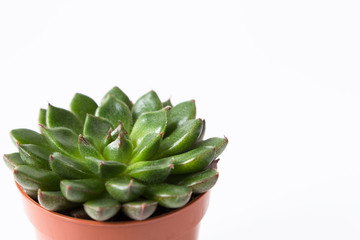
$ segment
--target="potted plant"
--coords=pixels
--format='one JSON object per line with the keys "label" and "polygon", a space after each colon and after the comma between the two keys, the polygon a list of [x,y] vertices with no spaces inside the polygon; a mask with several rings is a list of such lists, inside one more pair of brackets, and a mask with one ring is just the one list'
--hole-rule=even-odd
{"label": "potted plant", "polygon": [[162,102],[154,91],[150,91],[141,97],[133,104],[121,89],[114,87],[104,96],[99,105],[88,96],[77,93],[72,99],[69,111],[49,104],[47,109],[40,109],[39,120],[40,133],[27,129],[13,129],[10,134],[12,139],[18,148],[18,152],[4,155],[5,164],[13,171],[16,183],[23,196],[26,211],[32,223],[36,227],[38,239],[156,239],[187,240],[196,239],[199,223],[208,206],[209,192],[218,179],[217,158],[225,148],[228,142],[227,138],[211,138],[203,140],[205,129],[205,121],[196,117],[195,100],[186,101],[173,106],[170,101]]}

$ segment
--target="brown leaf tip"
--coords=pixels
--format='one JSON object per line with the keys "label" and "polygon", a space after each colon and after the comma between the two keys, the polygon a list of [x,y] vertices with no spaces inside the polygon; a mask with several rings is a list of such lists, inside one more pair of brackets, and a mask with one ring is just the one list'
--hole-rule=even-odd
{"label": "brown leaf tip", "polygon": [[110,139],[112,131],[112,128],[110,128],[107,134],[106,139],[106,140]]}
{"label": "brown leaf tip", "polygon": [[89,142],[84,138],[82,134],[80,134],[78,140],[79,138],[79,143],[86,144],[84,145],[89,145]]}

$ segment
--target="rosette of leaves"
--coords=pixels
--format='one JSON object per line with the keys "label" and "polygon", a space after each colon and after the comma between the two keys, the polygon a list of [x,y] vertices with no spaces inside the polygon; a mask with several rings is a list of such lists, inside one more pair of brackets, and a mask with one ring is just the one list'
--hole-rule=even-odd
{"label": "rosette of leaves", "polygon": [[69,111],[49,104],[47,109],[41,109],[39,117],[40,133],[27,129],[13,129],[10,134],[18,149],[18,152],[3,155],[5,162],[13,171],[15,180],[27,194],[38,201],[40,205],[49,210],[62,212],[82,208],[87,215],[96,221],[105,221],[118,214],[124,214],[133,220],[143,220],[151,216],[159,205],[166,208],[180,208],[187,204],[193,194],[204,193],[214,186],[218,178],[218,173],[216,169],[217,158],[227,145],[227,138],[211,138],[203,140],[205,129],[205,121],[196,117],[195,100],[186,101],[173,106],[170,101],[162,102],[154,91],[150,91],[141,97],[133,104],[121,89],[114,87],[104,96],[99,105],[88,96],[77,93],[72,99]]}

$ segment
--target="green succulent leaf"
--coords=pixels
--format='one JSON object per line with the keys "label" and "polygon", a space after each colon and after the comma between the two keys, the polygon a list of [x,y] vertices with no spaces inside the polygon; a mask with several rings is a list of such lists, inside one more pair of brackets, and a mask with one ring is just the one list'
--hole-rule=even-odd
{"label": "green succulent leaf", "polygon": [[192,188],[193,193],[199,193],[197,194],[203,193],[209,190],[214,186],[217,181],[219,175],[217,171],[214,169],[208,169],[201,172],[195,173],[185,178],[177,184],[187,186]]}
{"label": "green succulent leaf", "polygon": [[101,117],[105,118],[111,122],[113,126],[117,126],[119,121],[121,121],[128,132],[131,130],[132,121],[131,112],[129,108],[124,102],[120,101],[116,98],[114,96],[110,95],[104,101],[97,109],[95,115]]}
{"label": "green succulent leaf", "polygon": [[16,167],[13,171],[15,180],[19,185],[25,189],[36,191],[39,189],[46,191],[55,191],[59,190],[59,185],[60,179],[58,175],[53,172],[49,170],[40,169],[36,167],[25,165],[21,165]]}
{"label": "green succulent leaf", "polygon": [[122,177],[111,179],[106,182],[105,185],[107,192],[115,199],[121,202],[127,202],[132,201],[136,199],[142,194],[146,187],[146,186],[130,178],[123,176]]}
{"label": "green succulent leaf", "polygon": [[162,108],[162,103],[157,94],[155,91],[150,91],[139,98],[135,103],[133,107],[132,112],[134,122],[143,114],[149,112],[151,112],[159,110]]}
{"label": "green succulent leaf", "polygon": [[123,136],[124,137],[128,139],[129,140],[130,138],[127,131],[126,130],[122,122],[120,121],[119,120],[118,126],[112,131],[111,132],[109,136],[110,136],[109,138],[110,142],[109,143],[113,141],[117,138],[118,138],[119,134],[121,133]]}
{"label": "green succulent leaf", "polygon": [[76,133],[78,134],[82,133],[83,127],[83,125],[79,119],[71,112],[65,109],[55,107],[50,104],[49,103],[47,111],[46,122],[48,127],[53,128],[62,127],[70,129]]}
{"label": "green succulent leaf", "polygon": [[130,137],[132,140],[135,147],[140,144],[141,141],[150,133],[155,133],[159,134],[165,131],[167,123],[167,114],[168,108],[163,108],[163,109],[156,111],[152,112],[148,112],[141,115],[135,123],[131,132]]}
{"label": "green succulent leaf", "polygon": [[116,215],[119,210],[120,210],[121,206],[121,204],[117,201],[109,197],[104,197],[98,199],[87,201],[84,205],[84,209],[89,216],[93,219],[97,221],[105,221]]}
{"label": "green succulent leaf", "polygon": [[120,163],[126,164],[128,163],[131,157],[133,147],[131,142],[126,136],[126,135],[121,132],[120,133],[116,139],[105,147],[103,152],[103,156],[108,160],[122,162]]}
{"label": "green succulent leaf", "polygon": [[37,198],[41,206],[50,211],[58,211],[71,209],[79,205],[79,204],[68,201],[62,194],[61,191],[43,191],[39,188]]}
{"label": "green succulent leaf", "polygon": [[91,98],[83,94],[77,93],[76,93],[73,98],[71,102],[70,107],[71,110],[83,124],[85,121],[86,115],[89,114],[95,114],[95,112],[98,106],[96,102]]}
{"label": "green succulent leaf", "polygon": [[197,143],[203,140],[204,136],[205,136],[206,128],[206,123],[204,119],[202,119],[202,123],[203,121],[201,132],[196,142]]}
{"label": "green succulent leaf", "polygon": [[170,135],[177,127],[183,124],[187,121],[193,119],[195,119],[196,115],[196,111],[195,100],[189,100],[191,101],[186,101],[178,104],[169,110],[168,123],[166,131],[166,135]]}
{"label": "green succulent leaf", "polygon": [[215,149],[215,158],[216,158],[223,152],[226,147],[228,143],[228,139],[226,137],[222,138],[212,137],[214,138],[210,138],[203,141],[198,142],[194,147],[195,148],[197,148],[205,146],[214,147]]}
{"label": "green succulent leaf", "polygon": [[117,139],[118,138],[120,133],[122,134],[122,137],[126,138],[129,142],[130,140],[130,138],[121,121],[119,121],[119,125],[113,130],[111,129],[108,133],[106,137],[104,146],[106,146]]}
{"label": "green succulent leaf", "polygon": [[217,166],[220,159],[218,158],[219,159],[215,159],[205,168],[208,169],[217,169]]}
{"label": "green succulent leaf", "polygon": [[79,151],[78,146],[78,135],[70,129],[62,127],[53,128],[49,128],[43,127],[42,131],[47,139],[52,144],[55,149],[57,149],[66,155],[72,158],[79,159],[83,158],[82,157]]}
{"label": "green succulent leaf", "polygon": [[173,107],[172,102],[171,104],[171,100],[169,97],[169,99],[163,102],[162,105],[164,107]]}
{"label": "green succulent leaf", "polygon": [[119,88],[117,87],[115,87],[110,90],[110,91],[106,93],[101,102],[105,102],[109,96],[113,96],[117,99],[125,103],[129,108],[130,109],[132,108],[132,104],[130,100],[126,94]]}
{"label": "green succulent leaf", "polygon": [[171,173],[174,174],[184,174],[197,172],[205,169],[213,160],[215,156],[215,148],[209,147],[200,147],[198,148],[197,148],[181,154],[173,156],[174,160],[174,168]]}
{"label": "green succulent leaf", "polygon": [[16,167],[20,165],[24,165],[27,164],[23,161],[18,152],[14,153],[8,154],[4,154],[3,157],[4,161],[8,168],[12,170]]}
{"label": "green succulent leaf", "polygon": [[49,157],[52,152],[46,148],[37,145],[31,144],[22,144],[18,146],[18,147],[21,159],[28,164],[34,166],[46,169],[50,169],[49,164]]}
{"label": "green succulent leaf", "polygon": [[88,114],[85,120],[84,129],[84,137],[90,141],[97,149],[98,151],[102,152],[103,149],[107,140],[107,137],[109,133],[113,127],[111,123],[106,119],[100,117],[96,117],[92,115]]}
{"label": "green succulent leaf", "polygon": [[46,138],[42,135],[32,130],[28,129],[15,129],[11,131],[10,134],[15,144],[32,144],[40,146],[49,148],[50,146]]}
{"label": "green succulent leaf", "polygon": [[201,133],[203,122],[201,119],[192,119],[194,120],[189,120],[174,130],[168,137],[164,138],[160,145],[158,153],[154,158],[161,158],[181,153],[189,149],[196,141]]}
{"label": "green succulent leaf", "polygon": [[129,218],[140,221],[149,218],[155,211],[157,207],[157,202],[149,200],[144,200],[142,201],[130,202],[123,204],[122,209],[122,210]]}
{"label": "green succulent leaf", "polygon": [[144,196],[149,199],[158,202],[158,204],[164,207],[171,208],[179,208],[184,206],[189,201],[192,194],[192,191],[190,187],[175,185],[164,183],[160,183],[158,184],[148,185],[144,193]]}
{"label": "green succulent leaf", "polygon": [[145,161],[150,159],[155,155],[159,148],[161,140],[162,140],[163,133],[157,134],[159,133],[149,133],[149,134],[145,136],[139,144],[133,151],[130,163],[135,163],[141,161]]}
{"label": "green succulent leaf", "polygon": [[72,159],[58,152],[56,152],[51,155],[50,156],[50,166],[53,172],[54,172],[60,176],[60,177],[68,179],[79,179],[88,178],[92,176],[84,162],[77,160]]}
{"label": "green succulent leaf", "polygon": [[79,151],[80,153],[84,158],[89,157],[93,157],[99,159],[103,159],[103,157],[101,153],[88,141],[87,141],[85,137],[83,137],[80,133],[79,138]]}
{"label": "green succulent leaf", "polygon": [[120,173],[124,171],[127,166],[124,164],[120,162],[114,161],[108,161],[102,160],[92,157],[86,157],[87,165],[88,163],[88,168],[97,176],[103,178],[111,178],[116,176]]}
{"label": "green succulent leaf", "polygon": [[126,173],[130,176],[140,181],[147,183],[158,183],[162,182],[169,176],[170,172],[174,167],[172,158],[166,158],[168,159],[164,159],[152,161],[143,161],[137,162],[131,165],[126,169]]}
{"label": "green succulent leaf", "polygon": [[[46,120],[47,110],[42,108],[41,108],[39,112],[38,122],[40,125],[47,126]],[[40,130],[42,129],[40,126]]]}
{"label": "green succulent leaf", "polygon": [[60,183],[60,188],[62,193],[67,200],[74,202],[79,202],[79,203],[94,199],[100,196],[104,190],[104,184],[101,180],[95,179],[78,179],[76,180],[62,180]]}

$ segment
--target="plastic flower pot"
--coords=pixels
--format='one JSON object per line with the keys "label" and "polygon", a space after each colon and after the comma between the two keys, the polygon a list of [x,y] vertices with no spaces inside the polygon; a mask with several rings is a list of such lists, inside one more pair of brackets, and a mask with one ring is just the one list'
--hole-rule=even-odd
{"label": "plastic flower pot", "polygon": [[200,222],[204,215],[208,207],[210,194],[209,192],[200,195],[190,202],[184,207],[159,216],[156,216],[143,221],[106,222],[101,222],[90,220],[80,219],[71,217],[47,210],[42,207],[25,193],[20,186],[16,184],[22,195],[25,210],[28,217],[36,229],[37,238],[40,240],[77,240],[81,239],[92,240],[104,239],[109,240],[197,240]]}

